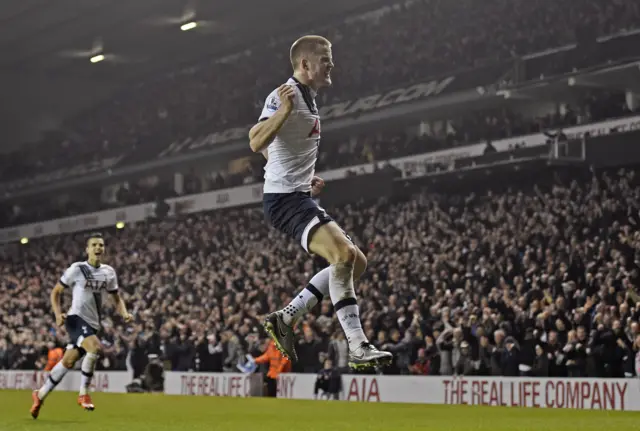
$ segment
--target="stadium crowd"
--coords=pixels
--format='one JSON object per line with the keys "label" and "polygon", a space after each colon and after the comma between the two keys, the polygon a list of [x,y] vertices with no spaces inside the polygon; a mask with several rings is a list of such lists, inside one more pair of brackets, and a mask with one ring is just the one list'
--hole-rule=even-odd
{"label": "stadium crowd", "polygon": [[[449,2],[442,0],[410,0],[322,26],[316,30],[334,41],[337,66],[334,72],[335,90],[320,95],[319,105],[348,100],[457,70],[501,61],[559,46],[635,28],[640,18],[640,8],[635,1],[578,0],[570,2],[503,0]],[[4,157],[0,165],[0,180],[5,181],[67,166],[126,154],[129,164],[154,157],[172,142],[217,130],[246,125],[254,121],[266,95],[285,78],[281,74],[288,69],[288,48],[294,35],[276,36],[263,46],[240,52],[236,55],[206,61],[183,70],[155,78],[126,89],[102,105],[82,114],[64,125],[62,135],[52,135],[34,151],[30,149]]]}
{"label": "stadium crowd", "polygon": [[[382,198],[375,202],[361,202],[330,210],[368,256],[369,267],[357,285],[363,326],[372,343],[395,352],[395,362],[382,373],[441,375],[457,374],[621,377],[635,375],[635,360],[640,348],[640,295],[638,291],[640,252],[640,183],[633,169],[564,178],[565,172],[513,179],[512,184],[493,190],[486,188],[471,194],[438,194],[421,190],[409,198]],[[247,352],[258,356],[265,344],[260,322],[266,313],[282,306],[324,263],[310,258],[296,244],[268,228],[259,209],[235,209],[140,224],[121,231],[107,232],[108,262],[117,269],[122,293],[136,319],[130,327],[108,316],[101,338],[106,347],[100,368],[123,369],[127,363],[140,373],[150,354],[158,355],[169,370],[233,371]],[[49,291],[69,263],[83,258],[83,235],[44,238],[3,251],[0,279],[0,367],[30,369],[44,366],[46,349],[65,344],[65,332],[55,327],[48,302]],[[299,324],[298,360],[293,371],[318,372],[325,357],[342,369],[347,361],[346,343],[333,314],[327,299]]]}

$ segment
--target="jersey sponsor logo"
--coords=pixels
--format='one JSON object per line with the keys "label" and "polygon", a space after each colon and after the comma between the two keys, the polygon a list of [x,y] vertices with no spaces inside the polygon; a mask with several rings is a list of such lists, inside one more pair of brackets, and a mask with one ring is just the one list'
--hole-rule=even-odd
{"label": "jersey sponsor logo", "polygon": [[80,265],[80,269],[84,278],[85,278],[85,282],[84,289],[95,292],[100,292],[107,289],[107,280],[101,280],[95,279],[91,271],[88,267],[84,265]]}
{"label": "jersey sponsor logo", "polygon": [[105,281],[92,279],[90,280],[86,280],[86,282],[84,288],[85,290],[89,290],[95,292],[99,292],[107,289],[107,282]]}

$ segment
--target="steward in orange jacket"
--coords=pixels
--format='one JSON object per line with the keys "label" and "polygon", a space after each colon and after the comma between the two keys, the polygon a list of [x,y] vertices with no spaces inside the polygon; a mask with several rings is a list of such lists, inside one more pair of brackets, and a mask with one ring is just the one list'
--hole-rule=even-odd
{"label": "steward in orange jacket", "polygon": [[270,340],[266,350],[261,356],[254,359],[257,364],[269,364],[269,369],[266,377],[276,380],[280,373],[290,372],[292,367],[289,359],[282,355],[277,349],[273,340]]}

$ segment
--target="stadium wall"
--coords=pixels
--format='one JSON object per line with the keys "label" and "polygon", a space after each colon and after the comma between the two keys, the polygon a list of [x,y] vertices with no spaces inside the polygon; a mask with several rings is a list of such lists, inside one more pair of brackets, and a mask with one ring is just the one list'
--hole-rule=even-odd
{"label": "stadium wall", "polygon": [[[545,378],[471,377],[432,377],[365,375],[344,375],[340,399],[344,401],[361,402],[385,402],[454,405],[472,405],[545,408],[556,408],[640,411],[640,379],[579,379]],[[165,395],[250,397],[262,394],[262,376],[258,374],[226,373],[199,373],[165,372]],[[278,398],[314,400],[315,374],[282,374],[278,380]],[[13,389],[32,390],[40,387],[49,374],[43,371],[0,371],[0,389]],[[126,393],[126,386],[132,381],[130,372],[96,372],[92,388],[94,392]],[[80,372],[74,371],[69,373],[56,390],[77,391],[80,384]]]}

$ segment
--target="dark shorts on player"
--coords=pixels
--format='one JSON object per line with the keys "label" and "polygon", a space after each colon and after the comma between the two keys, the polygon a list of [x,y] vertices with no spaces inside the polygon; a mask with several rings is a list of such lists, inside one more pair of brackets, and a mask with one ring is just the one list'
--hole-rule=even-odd
{"label": "dark shorts on player", "polygon": [[263,204],[265,219],[275,228],[293,238],[302,245],[305,250],[309,252],[308,247],[310,239],[317,228],[334,220],[311,198],[310,193],[300,192],[294,192],[290,193],[263,193]]}
{"label": "dark shorts on player", "polygon": [[70,338],[70,343],[67,347],[67,349],[75,348],[82,349],[81,345],[84,339],[93,335],[97,335],[98,330],[94,328],[78,315],[68,315],[65,322],[65,327]]}

